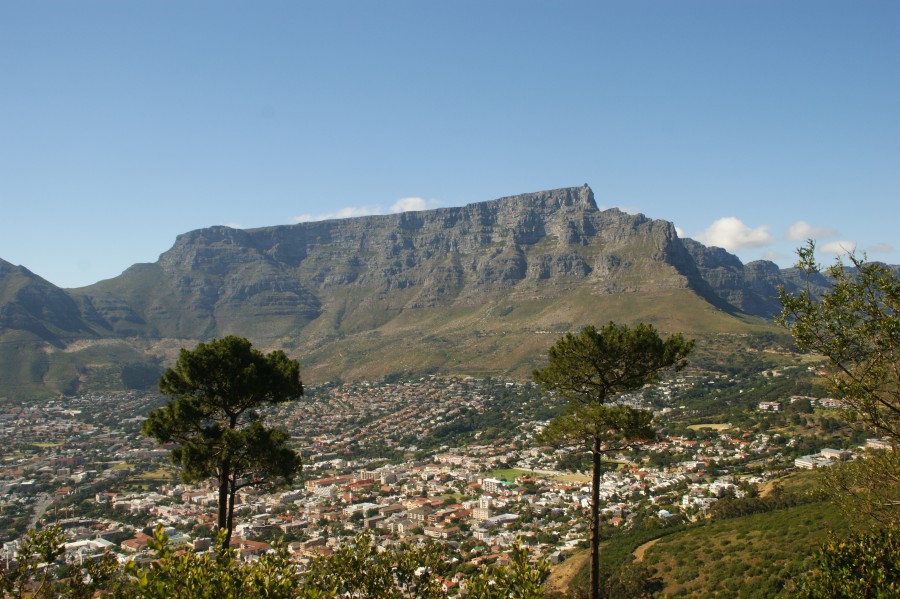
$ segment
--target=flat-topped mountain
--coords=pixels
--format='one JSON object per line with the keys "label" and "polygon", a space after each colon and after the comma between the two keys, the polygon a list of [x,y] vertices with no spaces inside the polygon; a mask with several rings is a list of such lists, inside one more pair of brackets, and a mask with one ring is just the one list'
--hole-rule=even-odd
{"label": "flat-topped mountain", "polygon": [[[778,309],[777,287],[795,285],[797,274],[766,261],[744,265],[729,253],[678,237],[672,223],[616,210],[599,211],[589,186],[512,196],[462,207],[242,230],[216,226],[185,233],[153,264],[137,264],[115,278],[74,290],[60,290],[21,267],[0,263],[0,342],[18,350],[0,352],[0,396],[37,389],[70,390],[99,377],[112,385],[124,363],[166,363],[175,349],[229,333],[246,336],[263,349],[281,348],[300,359],[305,381],[365,377],[397,372],[488,372],[523,375],[536,366],[557,334],[591,323],[648,321],[664,331],[708,332],[743,331],[759,326]],[[7,367],[12,358],[20,360],[15,370]]]}

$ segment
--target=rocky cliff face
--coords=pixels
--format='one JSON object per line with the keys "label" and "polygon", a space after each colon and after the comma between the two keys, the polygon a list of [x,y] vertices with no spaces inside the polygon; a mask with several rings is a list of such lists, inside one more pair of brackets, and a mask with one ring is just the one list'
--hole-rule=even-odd
{"label": "rocky cliff face", "polygon": [[535,335],[611,320],[644,320],[680,330],[709,330],[724,315],[741,313],[768,318],[778,310],[777,286],[798,284],[795,276],[766,261],[744,265],[728,252],[678,238],[671,223],[613,210],[599,211],[588,186],[520,195],[460,207],[244,230],[215,227],[184,233],[156,263],[135,265],[118,277],[67,294],[19,267],[0,263],[0,334],[23,330],[38,339],[58,345],[77,339],[95,338],[193,341],[228,334],[245,335],[263,346],[292,349],[327,371],[343,373],[391,359],[410,371],[499,363],[507,370],[532,363],[536,354],[545,351],[546,340]]}
{"label": "rocky cliff face", "polygon": [[230,326],[251,320],[280,335],[318,320],[329,305],[342,296],[354,296],[354,310],[368,311],[363,321],[382,321],[400,310],[475,305],[506,295],[556,296],[578,286],[603,294],[667,287],[685,288],[698,281],[695,273],[682,272],[672,257],[685,254],[671,224],[613,210],[599,211],[588,186],[527,194],[454,208],[246,230],[214,227],[180,235],[172,248],[160,257],[158,264],[128,271],[119,278],[84,289],[84,301],[114,330],[122,330],[124,320],[131,331],[142,321],[148,334],[185,337],[217,335]]}
{"label": "rocky cliff face", "polygon": [[[780,312],[778,294],[780,286],[792,293],[806,285],[805,275],[793,269],[782,270],[775,264],[769,261],[754,261],[745,265],[735,256],[720,248],[714,247],[707,247],[691,239],[684,239],[683,244],[696,267],[698,274],[707,285],[710,291],[729,305],[748,314],[764,317],[772,317]],[[814,292],[819,293],[828,287],[828,281],[822,276],[816,276],[809,282]]]}

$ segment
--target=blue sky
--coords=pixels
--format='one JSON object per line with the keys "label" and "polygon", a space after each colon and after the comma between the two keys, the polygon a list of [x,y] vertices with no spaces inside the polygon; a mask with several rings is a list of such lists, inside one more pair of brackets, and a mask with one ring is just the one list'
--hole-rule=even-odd
{"label": "blue sky", "polygon": [[815,237],[827,263],[832,249],[854,247],[874,259],[900,264],[900,1],[757,0],[487,1],[333,1],[0,1],[0,257],[68,288],[115,276],[135,262],[153,262],[185,231],[220,224],[250,228],[327,217],[457,205],[557,187],[591,185],[599,204],[674,222],[683,235],[729,249],[746,261],[767,258],[787,267],[803,239]]}

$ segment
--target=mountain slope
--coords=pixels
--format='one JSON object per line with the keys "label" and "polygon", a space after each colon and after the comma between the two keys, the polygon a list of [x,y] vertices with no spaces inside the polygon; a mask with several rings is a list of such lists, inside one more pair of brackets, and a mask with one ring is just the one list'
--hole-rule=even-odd
{"label": "mountain slope", "polygon": [[[709,332],[744,332],[768,326],[761,320],[776,308],[775,289],[787,280],[773,263],[743,264],[725,251],[678,238],[672,223],[614,210],[599,211],[588,186],[512,196],[462,207],[242,230],[216,226],[183,234],[154,264],[137,264],[115,278],[65,292],[45,282],[41,293],[3,293],[0,314],[9,314],[0,336],[19,335],[43,344],[41,360],[52,363],[68,350],[68,361],[78,364],[73,354],[92,346],[129,347],[133,354],[166,361],[179,346],[191,346],[199,340],[229,334],[245,335],[264,349],[283,348],[300,359],[306,378],[356,378],[396,372],[457,371],[527,374],[558,334],[589,323],[648,321],[664,331]],[[8,265],[0,289],[14,289],[28,277]]]}
{"label": "mountain slope", "polygon": [[15,266],[0,259],[0,329],[26,331],[50,343],[61,346],[63,338],[75,336],[90,336],[96,334],[92,326],[84,318],[80,307],[70,295],[22,266]]}

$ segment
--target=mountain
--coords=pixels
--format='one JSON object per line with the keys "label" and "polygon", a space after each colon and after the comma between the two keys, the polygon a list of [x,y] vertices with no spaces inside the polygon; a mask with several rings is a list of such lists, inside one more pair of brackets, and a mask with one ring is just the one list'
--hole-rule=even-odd
{"label": "mountain", "polygon": [[0,331],[21,331],[42,339],[55,346],[60,347],[64,345],[63,339],[84,336],[92,336],[96,333],[83,317],[81,308],[72,296],[21,266],[15,266],[0,259]]}
{"label": "mountain", "polygon": [[672,223],[616,210],[599,211],[589,186],[512,196],[462,207],[242,230],[216,226],[185,233],[153,264],[136,264],[117,277],[80,289],[60,290],[23,268],[2,263],[0,277],[0,345],[17,349],[0,353],[0,394],[57,391],[95,383],[99,371],[109,380],[126,363],[152,369],[172,359],[177,348],[229,333],[246,336],[263,349],[281,348],[300,359],[304,381],[368,377],[400,372],[529,373],[558,334],[591,323],[647,321],[663,330],[693,333],[744,332],[767,328],[766,319],[777,311],[777,287],[799,285],[801,276],[767,261],[744,264],[723,250],[678,237]]}

